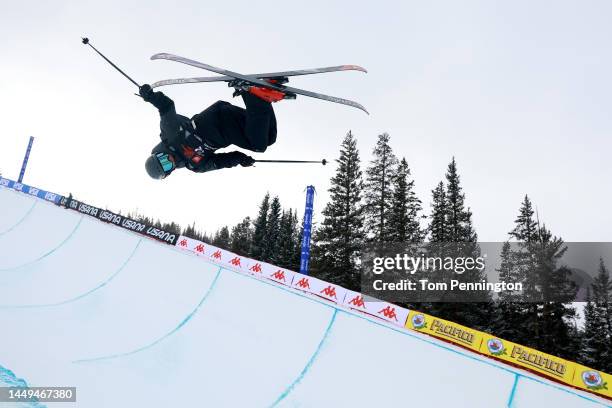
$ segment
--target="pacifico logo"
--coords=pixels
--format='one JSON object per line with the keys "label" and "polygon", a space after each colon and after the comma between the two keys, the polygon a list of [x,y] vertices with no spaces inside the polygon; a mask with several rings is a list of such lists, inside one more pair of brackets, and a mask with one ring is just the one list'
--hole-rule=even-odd
{"label": "pacifico logo", "polygon": [[523,363],[548,372],[559,377],[563,377],[567,369],[566,365],[562,361],[558,361],[544,355],[533,350],[524,349],[520,346],[514,346],[510,357]]}
{"label": "pacifico logo", "polygon": [[491,355],[498,356],[504,355],[506,354],[506,350],[504,346],[503,341],[499,339],[491,339],[487,341],[487,347]]}
{"label": "pacifico logo", "polygon": [[594,390],[607,389],[607,383],[604,382],[602,377],[599,372],[592,370],[586,370],[588,371],[583,371],[581,375],[581,379],[588,389]]}
{"label": "pacifico logo", "polygon": [[430,329],[431,330],[446,337],[452,338],[469,345],[473,345],[475,338],[474,334],[470,332],[459,327],[457,327],[451,324],[447,324],[443,322],[438,320],[434,320]]}
{"label": "pacifico logo", "polygon": [[423,314],[417,314],[412,317],[411,321],[413,328],[418,330],[424,328],[428,327],[427,326],[426,320]]}

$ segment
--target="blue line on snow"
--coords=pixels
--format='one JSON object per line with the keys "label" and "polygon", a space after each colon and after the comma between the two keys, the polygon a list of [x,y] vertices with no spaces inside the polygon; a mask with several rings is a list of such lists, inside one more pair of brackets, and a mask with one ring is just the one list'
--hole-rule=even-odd
{"label": "blue line on snow", "polygon": [[516,374],[510,394],[507,405],[508,408],[511,408],[513,403],[517,387],[519,379],[521,376],[518,374]]}
{"label": "blue line on snow", "polygon": [[85,297],[102,288],[112,281],[122,270],[124,270],[135,254],[142,243],[142,239],[139,239],[136,245],[130,254],[124,262],[114,273],[101,283],[95,287],[82,294],[75,297],[64,300],[59,302],[53,303],[43,304],[9,305],[0,305],[0,308],[11,308],[15,309],[20,308],[27,308],[50,307],[64,305],[76,301]]}
{"label": "blue line on snow", "polygon": [[104,356],[91,358],[82,359],[71,361],[74,363],[83,363],[99,361],[129,356],[150,348],[154,346],[172,335],[182,328],[185,324],[189,322],[193,316],[197,313],[199,309],[214,289],[223,269],[220,266],[211,284],[198,304],[175,328],[161,337],[146,345],[131,351],[127,352]]}
{"label": "blue line on snow", "polygon": [[80,216],[79,221],[69,235],[61,242],[57,246],[46,253],[42,255],[36,259],[28,262],[24,264],[18,266],[7,268],[0,268],[0,272],[4,272],[9,271],[20,269],[33,264],[40,261],[55,252],[68,242],[74,235],[80,226],[84,216]]}
{"label": "blue line on snow", "polygon": [[30,214],[39,201],[35,200],[30,208],[22,217],[22,218],[13,225],[7,229],[1,232],[0,231],[0,236],[4,235],[8,233],[21,224]]}
{"label": "blue line on snow", "polygon": [[[22,378],[18,378],[12,371],[0,365],[0,387],[16,387],[24,389],[28,387],[28,383],[24,380]],[[46,406],[39,403],[39,402],[34,401],[32,402],[23,402],[23,405],[20,404],[19,407],[28,408],[46,408]],[[10,405],[13,406],[13,404]]]}
{"label": "blue line on snow", "polygon": [[337,315],[338,309],[335,309],[333,313],[326,329],[315,351],[301,372],[298,376],[285,390],[276,400],[271,406],[272,407],[276,406],[291,393],[296,386],[300,383],[310,369],[314,362],[317,358],[324,344],[329,336]]}

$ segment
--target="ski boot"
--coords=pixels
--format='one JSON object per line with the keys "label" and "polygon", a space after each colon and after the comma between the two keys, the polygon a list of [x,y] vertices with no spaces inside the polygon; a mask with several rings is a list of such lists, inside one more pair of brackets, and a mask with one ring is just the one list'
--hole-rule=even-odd
{"label": "ski boot", "polygon": [[[267,102],[277,102],[284,99],[295,99],[295,94],[287,93],[272,89],[253,85],[247,81],[237,79],[229,82],[228,86],[236,88],[235,89],[233,97],[240,95],[244,92],[247,92],[252,94]],[[278,79],[264,79],[271,84],[281,84],[287,82],[288,78],[280,78]]]}

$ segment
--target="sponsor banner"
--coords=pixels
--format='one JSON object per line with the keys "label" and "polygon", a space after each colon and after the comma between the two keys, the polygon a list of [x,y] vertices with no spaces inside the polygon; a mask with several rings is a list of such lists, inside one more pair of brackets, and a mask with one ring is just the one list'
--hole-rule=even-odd
{"label": "sponsor banner", "polygon": [[604,395],[609,398],[612,398],[612,375],[577,364],[575,364],[575,370],[572,385],[587,390]]}
{"label": "sponsor banner", "polygon": [[292,286],[297,289],[319,296],[336,303],[342,304],[348,291],[342,287],[316,278],[301,274],[296,274]]}
{"label": "sponsor banner", "polygon": [[107,223],[111,223],[124,229],[144,235],[169,244],[174,245],[177,240],[176,235],[155,227],[106,210],[101,209],[87,204],[74,199],[61,199],[60,203],[78,212],[98,219]]}
{"label": "sponsor banner", "polygon": [[352,309],[359,310],[370,315],[375,316],[399,326],[404,326],[409,313],[409,310],[390,303],[367,297],[358,292],[350,291],[348,290],[343,302],[344,306]]}
{"label": "sponsor banner", "polygon": [[181,235],[180,235],[175,245],[176,247],[193,252],[199,255],[204,255],[206,246],[204,242],[197,240]]}
{"label": "sponsor banner", "polygon": [[262,276],[276,282],[287,286],[291,286],[297,273],[289,270],[265,263],[262,263]]}
{"label": "sponsor banner", "polygon": [[34,196],[38,198],[58,204],[63,197],[60,195],[42,190],[35,187],[30,186],[20,183],[4,178],[0,178],[0,185],[8,188],[12,188],[18,191]]}
{"label": "sponsor banner", "polygon": [[552,377],[566,383],[572,383],[575,367],[575,363],[566,360],[561,358],[544,353],[528,347],[524,346],[483,333],[483,338],[480,350],[482,354],[495,357],[500,359]]}
{"label": "sponsor banner", "polygon": [[406,323],[405,327],[414,330],[428,334],[472,349],[479,352],[483,338],[483,333],[479,331],[436,317],[415,311],[411,311]]}
{"label": "sponsor banner", "polygon": [[15,183],[14,181],[4,178],[0,178],[0,186],[2,186],[8,188],[12,188]]}

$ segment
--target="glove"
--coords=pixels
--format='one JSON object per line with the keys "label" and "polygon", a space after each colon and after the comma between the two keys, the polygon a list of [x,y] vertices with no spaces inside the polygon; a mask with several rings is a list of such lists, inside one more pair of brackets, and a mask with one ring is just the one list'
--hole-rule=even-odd
{"label": "glove", "polygon": [[150,85],[149,84],[145,84],[139,87],[139,94],[145,101],[149,101],[153,95],[153,91]]}
{"label": "glove", "polygon": [[243,153],[241,153],[240,161],[239,164],[243,167],[249,167],[254,165],[255,161],[252,157],[247,155]]}

